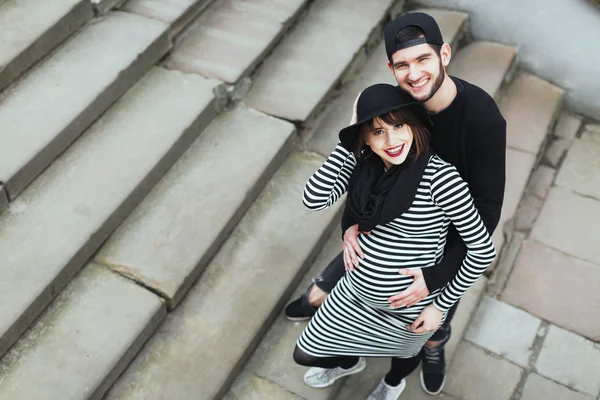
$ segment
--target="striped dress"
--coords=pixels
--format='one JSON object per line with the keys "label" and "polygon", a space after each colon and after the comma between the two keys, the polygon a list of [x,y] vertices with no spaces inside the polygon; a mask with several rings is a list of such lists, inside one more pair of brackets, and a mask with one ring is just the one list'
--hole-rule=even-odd
{"label": "striped dress", "polygon": [[[345,355],[354,356],[409,358],[416,355],[433,333],[417,334],[410,332],[407,328],[427,305],[432,304],[445,313],[481,275],[496,255],[491,239],[475,207],[467,186],[453,166],[434,155],[429,160],[411,208],[391,222],[377,226],[367,235],[361,233],[357,239],[365,256],[354,270],[345,274],[301,334],[297,344],[304,352],[317,357]],[[407,288],[413,281],[412,276],[403,276],[398,273],[399,268],[435,268],[443,255],[448,227],[453,222],[467,247],[467,254],[454,279],[443,288],[435,291],[412,307],[390,308],[387,299]],[[314,173],[305,186],[303,201],[309,209],[319,210],[329,207],[346,192],[350,176],[356,164],[354,156],[342,147],[338,145],[322,166]]]}

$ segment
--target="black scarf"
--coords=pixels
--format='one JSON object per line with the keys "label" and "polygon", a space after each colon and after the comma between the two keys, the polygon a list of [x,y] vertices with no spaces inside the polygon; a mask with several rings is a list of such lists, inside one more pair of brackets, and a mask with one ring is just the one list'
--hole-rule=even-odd
{"label": "black scarf", "polygon": [[408,159],[400,165],[392,166],[386,173],[382,159],[374,154],[369,159],[358,162],[351,176],[349,183],[346,207],[349,214],[359,226],[359,231],[370,231],[378,225],[383,225],[397,218],[409,209],[414,199],[425,169],[432,153],[428,146],[416,159]]}

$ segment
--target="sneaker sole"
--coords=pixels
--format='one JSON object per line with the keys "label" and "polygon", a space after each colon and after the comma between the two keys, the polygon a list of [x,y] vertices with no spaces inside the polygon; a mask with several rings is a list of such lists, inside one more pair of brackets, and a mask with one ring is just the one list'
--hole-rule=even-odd
{"label": "sneaker sole", "polygon": [[352,370],[350,370],[347,372],[337,376],[331,380],[321,384],[317,385],[309,385],[309,384],[305,382],[306,385],[310,387],[317,388],[324,388],[328,387],[332,385],[339,379],[344,377],[362,372],[366,367],[366,362],[363,362],[361,366],[356,369]]}
{"label": "sneaker sole", "polygon": [[420,373],[420,379],[422,388],[427,394],[432,395],[436,395],[440,393],[442,391],[446,381],[446,375],[444,375],[444,378],[440,387],[437,392],[432,392],[427,389],[425,383],[424,384],[423,370],[421,370]]}
{"label": "sneaker sole", "polygon": [[307,321],[313,318],[311,317],[313,316],[299,317],[291,317],[286,314],[285,311],[290,304],[296,300],[296,299],[289,301],[284,307],[284,317],[288,320],[294,322],[298,322]]}

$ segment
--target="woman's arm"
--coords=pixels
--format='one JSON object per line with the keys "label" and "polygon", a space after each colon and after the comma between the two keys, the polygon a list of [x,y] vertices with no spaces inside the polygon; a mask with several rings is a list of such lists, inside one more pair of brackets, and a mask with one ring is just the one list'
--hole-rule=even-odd
{"label": "woman's arm", "polygon": [[431,184],[431,194],[434,201],[446,214],[450,219],[463,240],[467,248],[467,253],[460,267],[454,277],[444,288],[441,293],[434,301],[434,306],[442,311],[447,311],[483,273],[495,258],[496,254],[491,238],[475,206],[467,186],[453,166],[445,165],[434,174]]}
{"label": "woman's arm", "polygon": [[347,191],[348,183],[356,162],[353,154],[338,144],[338,145],[323,164],[310,178],[305,186],[303,197],[303,202],[306,207],[315,210],[321,210],[331,206]]}

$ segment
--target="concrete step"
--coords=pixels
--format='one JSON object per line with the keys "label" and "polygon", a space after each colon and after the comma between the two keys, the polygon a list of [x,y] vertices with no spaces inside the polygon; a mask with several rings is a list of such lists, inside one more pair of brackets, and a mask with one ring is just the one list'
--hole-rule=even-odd
{"label": "concrete step", "polygon": [[398,11],[394,0],[375,0],[367,2],[356,0],[330,0],[313,2],[310,6],[307,15],[291,30],[258,70],[251,89],[246,100],[250,106],[265,113],[294,121],[305,121],[313,116],[335,85],[343,79],[346,73],[364,62],[366,55],[366,48],[380,40],[383,25],[389,18],[388,13]]}
{"label": "concrete step", "polygon": [[[289,396],[280,398],[287,399],[303,398],[313,400],[324,400],[333,398],[341,400],[366,398],[389,369],[389,358],[368,360],[368,369],[362,373],[326,389],[316,389],[306,386],[303,381],[303,375],[308,368],[297,365],[293,360],[292,354],[296,341],[307,323],[294,323],[286,320],[281,312],[244,368],[243,372],[239,375],[225,399],[230,400],[261,399],[280,399],[271,393],[280,394],[272,388],[277,387]],[[483,276],[465,295],[461,301],[461,305],[453,321],[453,336],[446,348],[447,359],[451,360],[457,345],[462,337],[483,294],[487,280]],[[342,244],[339,232],[336,230],[327,242],[325,246],[290,298],[295,298],[304,292],[312,280],[339,252]],[[425,399],[430,397],[421,390],[417,371],[410,376],[406,393],[409,399]]]}
{"label": "concrete step", "polygon": [[516,67],[517,50],[515,47],[493,42],[480,41],[476,41],[469,44],[459,51],[457,55],[453,58],[448,70],[449,75],[456,76],[480,87],[493,97],[496,97],[503,82],[510,79],[513,71]]}
{"label": "concrete step", "polygon": [[127,13],[112,13],[105,18],[88,25],[19,82],[4,92],[1,97],[0,122],[3,132],[0,136],[0,179],[12,200],[73,141],[118,98],[144,75],[169,48],[168,28],[165,24]]}
{"label": "concrete step", "polygon": [[116,8],[125,2],[127,0],[91,0],[93,6],[96,13],[101,15],[105,15],[110,11]]}
{"label": "concrete step", "polygon": [[196,73],[211,78],[216,78],[231,84],[234,84],[249,74],[279,40],[294,21],[306,4],[308,0],[255,0],[251,3],[247,0],[223,0],[214,3],[203,12],[180,37],[166,61],[167,68]]}
{"label": "concrete step", "polygon": [[50,2],[41,2],[37,0],[6,0],[0,3],[0,34],[2,38],[0,42],[0,91],[10,84],[17,77],[60,44],[94,16],[92,7],[89,0],[54,0]]}
{"label": "concrete step", "polygon": [[3,400],[100,399],[166,316],[165,304],[159,298],[143,288],[101,266],[90,264],[69,284],[43,315],[4,357],[0,371],[0,396]]}
{"label": "concrete step", "polygon": [[5,210],[8,206],[9,205],[8,198],[6,191],[4,189],[3,185],[0,184],[0,213]]}
{"label": "concrete step", "polygon": [[141,200],[215,116],[217,100],[213,91],[218,82],[157,68],[153,70],[125,95],[72,146],[53,163],[0,217],[0,274],[4,277],[0,282],[0,356],[8,349],[96,251],[108,236]]}
{"label": "concrete step", "polygon": [[341,203],[327,211],[311,212],[301,204],[302,189],[307,179],[324,162],[321,157],[309,154],[293,153],[276,173],[211,262],[201,278],[178,307],[169,316],[157,333],[108,394],[107,399],[171,399],[176,400],[221,398],[282,306],[282,300],[287,297],[316,255],[321,245],[330,233]]}
{"label": "concrete step", "polygon": [[505,223],[514,217],[528,182],[529,178],[541,156],[542,145],[554,124],[563,102],[564,90],[550,83],[528,73],[519,72],[514,80],[507,87],[504,95],[499,103],[500,110],[507,121],[507,142],[506,169],[507,176],[503,207],[499,224],[494,235],[494,241],[498,249],[504,244],[504,238],[502,233]]}
{"label": "concrete step", "polygon": [[123,10],[167,23],[172,27],[174,33],[181,31],[192,20],[198,15],[215,0],[131,0],[123,5]]}
{"label": "concrete step", "polygon": [[[339,141],[338,134],[341,129],[349,124],[352,113],[353,105],[357,95],[367,87],[376,83],[384,83],[397,84],[393,75],[387,65],[384,42],[382,41],[374,50],[364,67],[352,82],[345,86],[339,97],[329,103],[326,108],[318,117],[304,137],[305,141],[309,139],[308,148],[327,157]],[[461,12],[430,8],[415,10],[425,12],[433,16],[438,22],[445,41],[455,48],[466,32],[468,18],[468,14]]]}
{"label": "concrete step", "polygon": [[95,260],[161,294],[171,309],[177,305],[193,284],[290,151],[292,139],[295,128],[292,124],[263,115],[251,109],[239,108],[222,114],[212,123],[111,237],[96,256]]}

